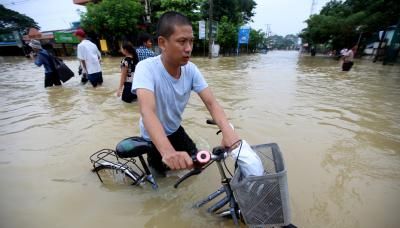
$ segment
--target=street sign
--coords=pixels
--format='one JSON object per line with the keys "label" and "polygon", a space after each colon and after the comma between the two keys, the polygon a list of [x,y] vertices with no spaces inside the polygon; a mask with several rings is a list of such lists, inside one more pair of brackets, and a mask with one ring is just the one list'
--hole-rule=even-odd
{"label": "street sign", "polygon": [[[218,23],[217,21],[213,21],[211,27],[211,33],[212,39],[216,40],[215,39],[217,38],[218,28]],[[209,21],[207,21],[206,26],[206,35],[207,33],[206,37],[207,41],[209,38],[209,34],[210,30],[209,32],[210,25]]]}
{"label": "street sign", "polygon": [[206,37],[206,25],[204,20],[200,21],[199,22],[199,39],[205,39]]}
{"label": "street sign", "polygon": [[100,42],[101,51],[106,52],[108,52],[108,48],[107,41],[105,39],[101,39]]}
{"label": "street sign", "polygon": [[247,44],[249,43],[250,27],[247,27],[243,26],[239,29],[238,38],[238,43],[241,44]]}
{"label": "street sign", "polygon": [[54,32],[54,38],[56,43],[70,43],[75,44],[79,43],[79,40],[71,33],[73,32]]}

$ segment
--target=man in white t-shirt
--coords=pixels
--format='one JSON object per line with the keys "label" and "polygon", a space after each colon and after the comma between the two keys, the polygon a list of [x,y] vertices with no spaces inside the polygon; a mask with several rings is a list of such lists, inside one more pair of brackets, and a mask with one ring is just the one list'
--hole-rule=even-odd
{"label": "man in white t-shirt", "polygon": [[189,155],[198,152],[196,146],[181,126],[182,114],[189,100],[192,90],[198,94],[221,130],[223,136],[222,145],[229,148],[239,140],[238,135],[232,129],[221,106],[217,102],[208,85],[196,65],[189,61],[193,45],[194,36],[191,22],[182,14],[175,12],[166,12],[160,18],[157,26],[158,38],[158,44],[162,51],[161,55],[149,58],[139,62],[136,68],[132,86],[132,92],[137,94],[141,114],[140,125],[141,136],[146,140],[151,141],[155,147],[154,151],[147,152],[149,165],[160,173],[164,173],[167,169],[191,169],[194,163]]}
{"label": "man in white t-shirt", "polygon": [[101,54],[96,45],[90,41],[86,39],[86,34],[82,29],[78,29],[75,33],[75,36],[81,41],[78,45],[77,52],[77,56],[80,61],[82,67],[83,73],[87,73],[88,79],[94,87],[103,83],[102,73],[101,68],[100,62],[101,58]]}
{"label": "man in white t-shirt", "polygon": [[352,46],[354,47],[344,52],[343,55],[342,71],[350,71],[350,70],[354,64],[354,54],[357,49],[357,46]]}

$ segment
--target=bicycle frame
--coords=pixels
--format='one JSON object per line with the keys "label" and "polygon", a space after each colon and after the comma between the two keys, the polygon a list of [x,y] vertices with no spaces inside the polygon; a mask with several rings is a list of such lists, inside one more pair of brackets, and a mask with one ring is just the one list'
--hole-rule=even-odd
{"label": "bicycle frame", "polygon": [[226,196],[214,204],[210,207],[206,210],[210,213],[214,213],[229,203],[229,209],[218,213],[221,216],[231,215],[235,225],[239,225],[238,214],[239,216],[240,212],[229,183],[230,183],[231,178],[228,178],[222,165],[222,160],[225,159],[225,155],[224,158],[215,160],[221,177],[221,182],[222,186],[216,191],[212,193],[205,198],[195,203],[195,208],[199,208],[211,201],[225,192]]}
{"label": "bicycle frame", "polygon": [[[227,177],[225,169],[223,163],[227,157],[230,149],[219,146],[214,148],[211,153],[204,151],[200,151],[192,157],[194,164],[194,168],[183,176],[175,183],[174,187],[177,188],[179,184],[191,176],[200,174],[205,169],[214,162],[216,163],[221,179],[221,187],[204,198],[198,201],[193,205],[195,208],[199,208],[212,201],[223,194],[225,194],[222,199],[210,206],[207,210],[209,213],[213,213],[223,217],[230,216],[237,227],[239,224],[240,220],[245,223],[244,219],[230,184],[232,178]],[[132,157],[126,156],[118,157],[115,150],[104,149],[93,154],[90,158],[93,164],[94,170],[102,182],[102,179],[95,169],[101,166],[108,168],[112,168],[120,171],[133,180],[134,180],[134,184],[140,184],[146,181],[152,184],[153,189],[157,189],[158,187],[141,153]],[[134,158],[138,157],[144,171],[139,167]],[[140,170],[141,174],[137,173],[131,166],[135,165]],[[106,156],[113,156],[115,160],[107,160]],[[207,124],[216,124],[212,120],[207,120]],[[291,224],[283,227],[297,227]],[[240,199],[241,195],[236,195]],[[242,210],[246,210],[244,206]],[[229,205],[228,208],[224,206]]]}
{"label": "bicycle frame", "polygon": [[[241,214],[237,203],[234,197],[233,192],[230,186],[230,182],[231,178],[228,178],[222,165],[222,162],[226,159],[227,155],[225,148],[219,147],[215,147],[212,152],[210,157],[210,161],[203,167],[198,167],[194,169],[178,180],[174,187],[177,188],[179,184],[191,176],[200,174],[202,170],[206,168],[214,161],[216,162],[219,172],[221,178],[221,182],[222,186],[216,191],[212,193],[205,198],[195,203],[194,207],[198,208],[204,205],[224,193],[226,194],[223,198],[207,209],[208,213],[215,213],[221,216],[225,216],[230,215],[234,221],[235,225],[239,225],[238,215]],[[220,212],[216,212],[228,204],[229,204],[229,208]]]}

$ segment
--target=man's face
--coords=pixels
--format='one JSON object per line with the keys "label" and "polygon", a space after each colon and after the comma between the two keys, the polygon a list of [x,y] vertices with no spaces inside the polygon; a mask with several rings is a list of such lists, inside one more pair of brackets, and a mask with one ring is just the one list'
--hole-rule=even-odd
{"label": "man's face", "polygon": [[190,58],[191,53],[193,46],[193,41],[194,39],[192,27],[188,25],[184,25],[182,26],[175,26],[173,34],[169,38],[161,37],[159,39],[160,46],[163,51],[163,56],[165,56],[167,61],[178,65],[183,65],[187,64]]}
{"label": "man's face", "polygon": [[80,41],[81,41],[85,38],[79,35],[76,35],[77,39]]}
{"label": "man's face", "polygon": [[152,48],[152,41],[151,40],[148,40],[145,42],[145,46],[150,49]]}

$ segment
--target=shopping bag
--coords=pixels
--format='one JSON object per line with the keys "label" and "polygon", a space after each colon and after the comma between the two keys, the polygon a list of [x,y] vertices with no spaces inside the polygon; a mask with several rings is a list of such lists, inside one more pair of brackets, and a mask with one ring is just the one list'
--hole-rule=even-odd
{"label": "shopping bag", "polygon": [[53,57],[53,60],[56,71],[58,73],[60,80],[64,83],[74,76],[74,72],[63,62],[63,60],[56,57]]}

